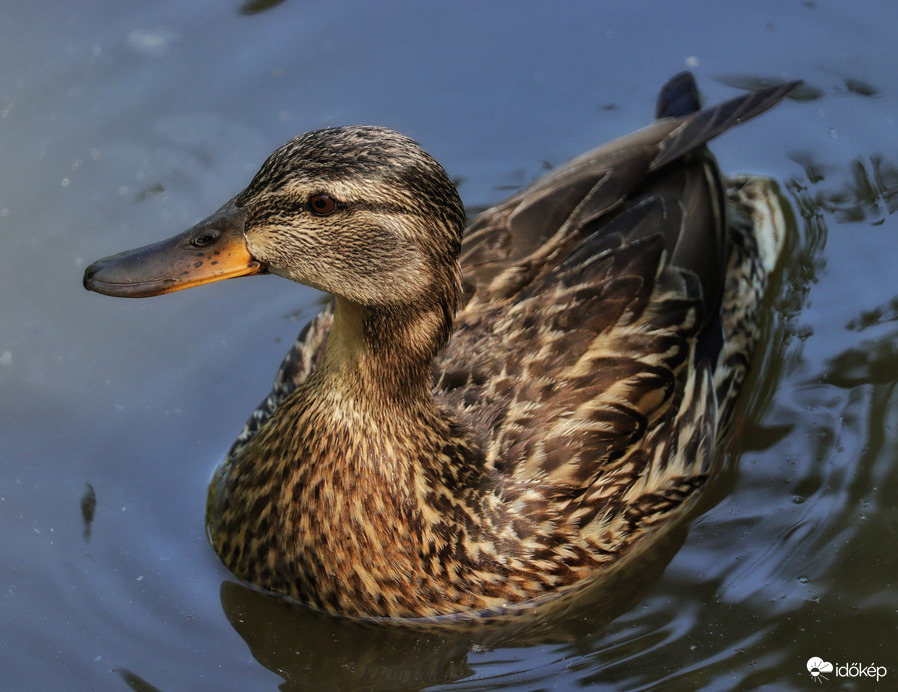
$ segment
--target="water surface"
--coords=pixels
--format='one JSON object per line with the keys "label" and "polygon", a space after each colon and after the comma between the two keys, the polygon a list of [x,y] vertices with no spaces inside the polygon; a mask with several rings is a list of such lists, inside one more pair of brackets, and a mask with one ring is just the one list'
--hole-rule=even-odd
{"label": "water surface", "polygon": [[[18,689],[416,689],[653,689],[811,688],[807,659],[884,665],[898,677],[898,602],[896,557],[898,313],[896,207],[898,203],[898,45],[898,13],[889,2],[624,3],[328,3],[121,3],[87,0],[50,10],[38,2],[6,8],[0,31],[0,293],[0,525],[5,540],[0,563],[0,656],[5,684]],[[707,98],[717,101],[764,81],[804,78],[802,97],[724,136],[712,146],[724,170],[762,173],[778,179],[796,214],[787,257],[772,287],[763,341],[705,514],[586,604],[512,632],[418,632],[370,627],[308,613],[243,587],[219,563],[203,535],[205,484],[248,414],[268,389],[275,367],[302,324],[318,310],[318,293],[272,277],[228,282],[146,301],[113,300],[82,291],[80,275],[90,260],[182,231],[241,189],[271,150],[301,131],[329,125],[364,123],[389,126],[415,137],[449,170],[472,211],[497,202],[553,165],[650,122],[657,90],[670,75],[689,66]],[[837,680],[826,682],[874,690],[870,679]]]}

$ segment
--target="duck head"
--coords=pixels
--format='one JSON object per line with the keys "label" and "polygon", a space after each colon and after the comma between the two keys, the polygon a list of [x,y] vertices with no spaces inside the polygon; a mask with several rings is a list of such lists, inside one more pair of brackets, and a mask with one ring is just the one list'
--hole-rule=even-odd
{"label": "duck head", "polygon": [[334,128],[310,132],[290,141],[270,155],[247,188],[206,219],[173,238],[99,260],[85,269],[84,288],[111,296],[136,297],[153,296],[237,276],[271,273],[317,288],[360,308],[376,311],[407,310],[415,306],[441,304],[452,318],[457,298],[460,272],[457,259],[466,216],[457,191],[440,165],[409,138],[388,129],[367,126]]}

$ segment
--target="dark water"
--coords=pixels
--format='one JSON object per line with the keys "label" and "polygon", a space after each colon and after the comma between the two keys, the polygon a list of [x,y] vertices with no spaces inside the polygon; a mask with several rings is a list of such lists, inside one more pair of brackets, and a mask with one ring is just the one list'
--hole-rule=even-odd
{"label": "dark water", "polygon": [[[898,599],[896,554],[898,322],[898,107],[898,11],[891,2],[619,3],[276,3],[201,2],[127,4],[89,0],[51,9],[44,3],[7,3],[0,26],[0,533],[0,668],[4,689],[485,689],[677,689],[812,688],[807,659],[886,666],[885,680],[827,674],[820,688],[887,689],[898,676]],[[313,291],[272,278],[229,282],[147,301],[112,300],[82,291],[79,276],[90,260],[179,232],[240,190],[270,150],[298,132],[330,124],[367,123],[391,126],[415,137],[456,177],[469,208],[482,208],[580,151],[649,123],[657,90],[667,77],[689,65],[708,99],[717,101],[764,80],[806,79],[802,95],[713,145],[724,170],[762,173],[778,179],[795,212],[788,259],[776,278],[749,394],[744,397],[707,513],[586,602],[511,631],[419,632],[364,626],[302,612],[236,584],[208,547],[203,530],[205,484],[249,412],[266,392],[279,359],[320,298]]]}

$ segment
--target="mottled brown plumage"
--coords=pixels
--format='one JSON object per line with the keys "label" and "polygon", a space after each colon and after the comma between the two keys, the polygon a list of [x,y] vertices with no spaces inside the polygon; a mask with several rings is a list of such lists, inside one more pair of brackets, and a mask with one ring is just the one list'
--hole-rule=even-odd
{"label": "mottled brown plumage", "polygon": [[[478,218],[465,232],[462,203],[443,169],[411,140],[389,130],[369,127],[332,128],[297,137],[272,155],[244,192],[178,240],[203,276],[147,274],[127,252],[89,267],[84,285],[114,295],[149,295],[219,278],[221,257],[229,256],[227,276],[264,269],[334,294],[334,302],[305,329],[281,366],[272,393],[250,419],[209,487],[208,526],[214,547],[235,575],[320,609],[355,616],[426,617],[500,608],[547,596],[599,574],[692,507],[713,466],[714,452],[749,362],[765,282],[782,245],[782,217],[768,182],[756,178],[724,182],[705,144],[713,136],[779,102],[796,84],[767,89],[700,112],[691,76],[678,76],[662,92],[657,123],[578,158]],[[141,262],[170,250],[140,249]]]}

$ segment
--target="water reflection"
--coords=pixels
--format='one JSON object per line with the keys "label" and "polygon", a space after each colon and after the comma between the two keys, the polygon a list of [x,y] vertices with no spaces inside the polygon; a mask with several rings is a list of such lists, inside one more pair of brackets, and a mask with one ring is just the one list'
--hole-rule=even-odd
{"label": "water reflection", "polygon": [[[732,73],[717,76],[716,80],[722,84],[746,91],[753,91],[769,87],[782,82],[782,77],[766,76],[755,74],[738,74]],[[799,101],[813,101],[820,100],[825,95],[824,91],[806,82],[789,94],[788,99]]]}
{"label": "water reflection", "polygon": [[80,504],[81,512],[84,525],[83,531],[83,535],[85,542],[89,541],[96,508],[97,500],[95,491],[92,485],[88,482],[87,489],[81,499]]}
{"label": "water reflection", "polygon": [[465,662],[469,644],[464,638],[438,633],[422,633],[389,627],[375,633],[367,626],[350,621],[306,611],[279,597],[262,593],[227,580],[222,583],[220,595],[222,606],[230,623],[246,642],[256,660],[283,678],[282,690],[327,689],[353,689],[365,685],[386,689],[442,683],[469,676],[472,672]]}
{"label": "water reflection", "polygon": [[286,0],[248,0],[240,6],[240,13],[244,15],[253,15],[258,14],[273,8],[283,3]]}
{"label": "water reflection", "polygon": [[890,395],[891,389],[898,380],[898,332],[891,332],[882,338],[864,341],[857,346],[844,351],[829,360],[822,379],[831,385],[845,389],[851,389],[867,385],[886,385],[885,394]]}
{"label": "water reflection", "polygon": [[[837,95],[849,95],[870,98],[875,98],[881,95],[881,90],[862,78],[846,75],[833,73],[834,77],[842,83],[833,87],[833,93]],[[781,78],[775,76],[767,77],[761,75],[732,73],[717,76],[717,81],[732,87],[749,91],[760,89],[780,82]],[[798,101],[814,101],[822,99],[826,94],[822,89],[805,83],[788,97]]]}
{"label": "water reflection", "polygon": [[848,330],[857,331],[862,331],[879,325],[888,322],[898,321],[898,295],[884,304],[875,307],[871,309],[862,311],[859,315],[848,322],[846,326]]}
{"label": "water reflection", "polygon": [[122,679],[129,688],[138,692],[160,692],[159,688],[152,685],[138,675],[127,669],[121,669],[117,671]]}
{"label": "water reflection", "polygon": [[[813,208],[816,214],[826,213],[831,214],[841,223],[846,223],[867,221],[875,225],[883,223],[886,217],[898,209],[898,167],[879,153],[868,156],[855,158],[850,164],[844,180],[838,187],[818,190],[811,196],[804,196],[803,208]],[[814,184],[822,183],[827,177],[841,172],[837,167],[821,164],[810,152],[796,152],[789,156],[804,168],[808,180]]]}
{"label": "water reflection", "polygon": [[[474,675],[468,656],[538,645],[554,644],[565,654],[589,651],[585,645],[609,622],[635,606],[648,592],[685,539],[685,528],[674,529],[662,537],[646,551],[635,556],[600,581],[540,605],[490,619],[434,622],[367,622],[310,611],[279,596],[268,594],[232,581],[223,581],[220,592],[222,607],[230,623],[248,645],[256,660],[285,679],[281,690],[330,689],[412,689],[461,680]],[[478,674],[478,684],[485,685],[490,675]],[[508,671],[503,668],[495,674],[500,678]]]}

